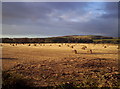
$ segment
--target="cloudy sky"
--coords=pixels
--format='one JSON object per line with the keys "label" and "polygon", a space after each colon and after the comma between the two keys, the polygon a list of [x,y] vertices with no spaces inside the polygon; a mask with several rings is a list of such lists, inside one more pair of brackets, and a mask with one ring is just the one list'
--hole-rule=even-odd
{"label": "cloudy sky", "polygon": [[2,32],[3,37],[47,37],[54,36],[73,35],[97,35],[110,36],[114,36],[114,37],[118,36],[118,3],[116,2],[3,2],[2,5]]}

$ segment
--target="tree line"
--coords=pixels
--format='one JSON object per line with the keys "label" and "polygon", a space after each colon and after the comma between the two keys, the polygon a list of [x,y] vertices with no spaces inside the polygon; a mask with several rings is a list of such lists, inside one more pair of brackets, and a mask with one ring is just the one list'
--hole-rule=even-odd
{"label": "tree line", "polygon": [[2,38],[0,39],[1,41],[0,42],[3,43],[108,43],[119,44],[120,42],[120,40],[118,39],[103,39],[97,40],[99,39],[94,39],[80,38],[71,38],[73,37],[69,38],[64,38],[60,37],[62,38],[58,37],[53,37],[51,38]]}
{"label": "tree line", "polygon": [[60,38],[54,37],[56,38],[4,38],[0,39],[2,40],[2,43],[91,43],[94,41],[90,39],[85,39],[71,38]]}

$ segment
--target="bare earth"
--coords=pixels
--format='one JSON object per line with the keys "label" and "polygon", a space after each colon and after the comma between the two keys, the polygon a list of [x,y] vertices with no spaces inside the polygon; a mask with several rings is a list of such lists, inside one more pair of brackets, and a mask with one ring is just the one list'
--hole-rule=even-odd
{"label": "bare earth", "polygon": [[[68,43],[69,44],[62,43],[64,44],[56,43],[48,43],[45,44],[35,44],[37,45],[31,44],[21,44],[14,45],[12,44],[2,44],[2,59],[3,71],[8,71],[17,73],[21,74],[25,77],[31,79],[32,82],[34,86],[52,86],[62,84],[67,82],[67,83],[71,82],[75,82],[79,84],[85,80],[85,76],[86,78],[88,76],[92,78],[99,79],[96,77],[103,78],[99,75],[112,76],[110,79],[100,80],[100,81],[104,82],[103,84],[98,84],[99,87],[103,86],[115,86],[110,84],[113,81],[116,81],[117,77],[115,76],[114,80],[111,79],[114,76],[113,74],[118,74],[118,66],[117,68],[118,62],[118,45],[108,44],[88,44]],[[84,47],[82,46],[87,46],[87,48],[85,50],[80,48]],[[77,54],[74,53],[74,50],[77,50]],[[92,54],[90,53],[90,49],[92,50]],[[109,80],[109,82],[107,83],[106,82]],[[73,48],[71,47],[72,45],[73,47]],[[107,74],[109,75],[104,75]],[[106,83],[106,85],[104,84],[105,83]]]}

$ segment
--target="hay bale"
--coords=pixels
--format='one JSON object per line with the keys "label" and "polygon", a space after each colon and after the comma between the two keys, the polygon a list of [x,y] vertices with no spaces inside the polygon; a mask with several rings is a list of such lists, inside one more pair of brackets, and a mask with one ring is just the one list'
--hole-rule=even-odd
{"label": "hay bale", "polygon": [[34,46],[37,46],[37,44],[34,44]]}
{"label": "hay bale", "polygon": [[61,45],[58,46],[61,47]]}
{"label": "hay bale", "polygon": [[71,46],[71,48],[74,48],[74,46]]}
{"label": "hay bale", "polygon": [[91,49],[87,51],[88,53],[92,54],[93,53],[92,49]]}
{"label": "hay bale", "polygon": [[66,46],[71,47],[69,45]]}
{"label": "hay bale", "polygon": [[87,47],[88,46],[83,46],[81,49],[85,50]]}
{"label": "hay bale", "polygon": [[31,44],[27,45],[30,46],[30,45]]}
{"label": "hay bale", "polygon": [[116,48],[119,49],[119,47]]}
{"label": "hay bale", "polygon": [[107,46],[104,46],[104,48],[107,48]]}
{"label": "hay bale", "polygon": [[73,51],[76,55],[77,54],[77,50],[74,49]]}
{"label": "hay bale", "polygon": [[91,48],[90,51],[91,55],[93,53]]}

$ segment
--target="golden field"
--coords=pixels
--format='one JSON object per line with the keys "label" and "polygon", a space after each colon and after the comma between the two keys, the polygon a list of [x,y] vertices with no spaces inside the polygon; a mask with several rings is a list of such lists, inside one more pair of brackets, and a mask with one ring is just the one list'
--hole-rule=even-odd
{"label": "golden field", "polygon": [[[78,88],[81,87],[117,87],[119,86],[117,82],[118,76],[119,75],[118,70],[118,45],[112,44],[92,44],[72,43],[43,43],[39,44],[1,44],[2,50],[2,65],[3,71],[5,71],[22,75],[23,77],[30,80],[29,82],[34,86],[37,87],[53,86],[57,86],[61,84],[72,83],[74,86],[73,82]],[[77,53],[75,54],[74,50],[75,51],[76,49]],[[82,48],[86,46],[85,50]],[[89,51],[92,50],[92,53]]]}

